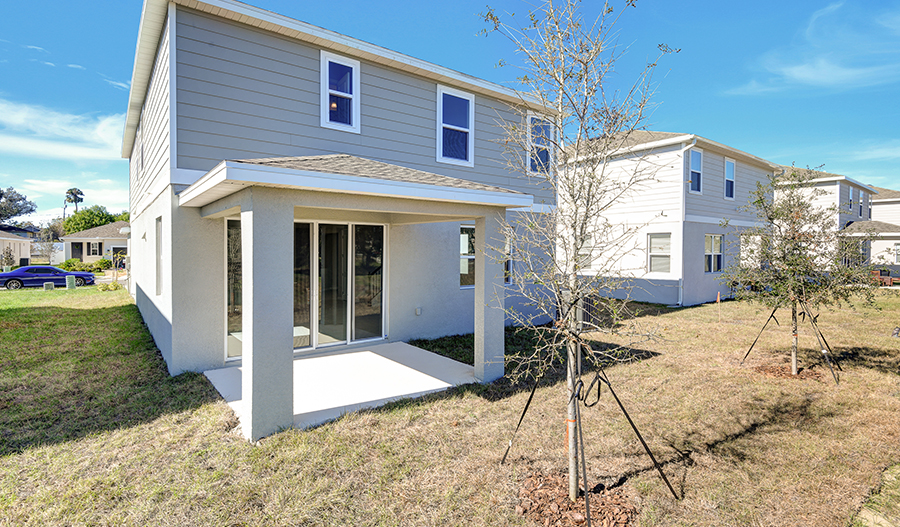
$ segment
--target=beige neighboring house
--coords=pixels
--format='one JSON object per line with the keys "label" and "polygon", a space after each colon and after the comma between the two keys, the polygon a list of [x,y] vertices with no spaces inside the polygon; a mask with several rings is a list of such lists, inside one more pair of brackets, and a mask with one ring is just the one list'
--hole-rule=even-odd
{"label": "beige neighboring house", "polygon": [[15,260],[14,265],[27,265],[30,263],[31,247],[31,239],[6,232],[0,232],[0,257],[4,254],[9,247]]}
{"label": "beige neighboring house", "polygon": [[112,259],[113,254],[128,255],[128,230],[123,234],[122,229],[129,228],[129,222],[119,221],[67,235],[60,238],[64,243],[64,260],[75,258],[87,263],[95,262],[103,258]]}

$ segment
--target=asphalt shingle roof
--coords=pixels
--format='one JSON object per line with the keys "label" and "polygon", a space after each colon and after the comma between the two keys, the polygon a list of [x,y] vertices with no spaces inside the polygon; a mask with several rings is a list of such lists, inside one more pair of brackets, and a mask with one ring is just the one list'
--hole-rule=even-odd
{"label": "asphalt shingle roof", "polygon": [[31,239],[23,236],[19,236],[8,232],[0,231],[0,239],[6,239],[10,240],[30,242]]}
{"label": "asphalt shingle roof", "polygon": [[523,194],[517,191],[457,178],[432,173],[377,161],[344,154],[333,154],[329,155],[251,159],[239,159],[231,161],[243,163],[315,172],[345,175],[392,181],[405,182],[474,190]]}
{"label": "asphalt shingle roof", "polygon": [[888,199],[900,199],[900,191],[894,190],[878,187],[872,186],[878,193],[878,195],[874,196],[873,200]]}
{"label": "asphalt shingle roof", "polygon": [[120,233],[119,230],[130,225],[128,221],[119,221],[116,222],[88,229],[78,232],[65,235],[60,239],[83,238],[95,238],[99,239],[106,238],[117,238],[122,239],[127,238],[127,235]]}
{"label": "asphalt shingle roof", "polygon": [[845,227],[844,232],[851,233],[867,233],[871,232],[876,233],[900,233],[900,226],[875,220],[869,220],[867,221],[856,221]]}

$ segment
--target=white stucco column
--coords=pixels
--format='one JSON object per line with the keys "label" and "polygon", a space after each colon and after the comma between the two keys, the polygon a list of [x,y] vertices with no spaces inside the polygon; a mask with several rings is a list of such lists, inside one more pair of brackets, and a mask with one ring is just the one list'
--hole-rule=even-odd
{"label": "white stucco column", "polygon": [[252,198],[248,206],[241,210],[242,278],[243,311],[242,316],[242,432],[247,439],[256,440],[293,425],[293,419],[292,280],[293,258],[293,205],[286,199],[280,199],[275,189],[253,188]]}
{"label": "white stucco column", "polygon": [[504,376],[505,344],[504,327],[505,323],[504,300],[504,267],[502,262],[504,243],[499,223],[506,213],[502,209],[475,220],[475,321],[475,378],[480,382],[490,382]]}

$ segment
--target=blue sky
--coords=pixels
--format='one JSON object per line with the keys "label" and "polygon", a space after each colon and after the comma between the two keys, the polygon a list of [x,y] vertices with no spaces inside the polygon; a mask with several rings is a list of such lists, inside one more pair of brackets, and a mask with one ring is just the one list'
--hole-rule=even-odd
{"label": "blue sky", "polygon": [[[653,130],[695,133],[778,163],[817,166],[873,185],[900,188],[900,1],[764,1],[750,2],[639,0],[636,8],[629,8],[619,26],[619,44],[629,49],[613,82],[630,82],[638,69],[656,54],[656,46],[662,42],[682,51],[664,58],[657,72],[656,108],[648,125]],[[13,186],[38,204],[38,213],[29,218],[39,222],[60,215],[65,190],[75,186],[85,191],[85,205],[102,204],[115,213],[127,208],[128,165],[119,153],[141,7],[140,0],[43,0],[39,2],[5,2],[0,9],[0,187]],[[446,2],[345,0],[338,4],[289,0],[251,0],[254,5],[507,86],[517,74],[513,68],[496,68],[497,61],[516,62],[511,44],[498,35],[478,36],[485,26],[478,17],[488,0]],[[498,12],[525,13],[531,4],[515,0],[491,2]],[[586,2],[584,12],[593,18],[600,1]]]}

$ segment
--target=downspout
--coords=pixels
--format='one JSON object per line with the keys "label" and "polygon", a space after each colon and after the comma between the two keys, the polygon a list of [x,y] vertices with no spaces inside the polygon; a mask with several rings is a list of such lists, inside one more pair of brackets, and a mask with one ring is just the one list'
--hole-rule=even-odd
{"label": "downspout", "polygon": [[686,188],[687,180],[684,179],[684,153],[695,146],[697,141],[696,136],[694,136],[691,143],[681,149],[679,153],[682,159],[682,184],[680,187],[680,201],[681,213],[680,224],[682,231],[681,236],[682,238],[680,246],[681,250],[680,258],[681,262],[681,269],[678,288],[678,305],[683,306],[684,286],[685,259],[684,242],[685,238],[684,233],[685,228],[684,225],[686,217]]}

